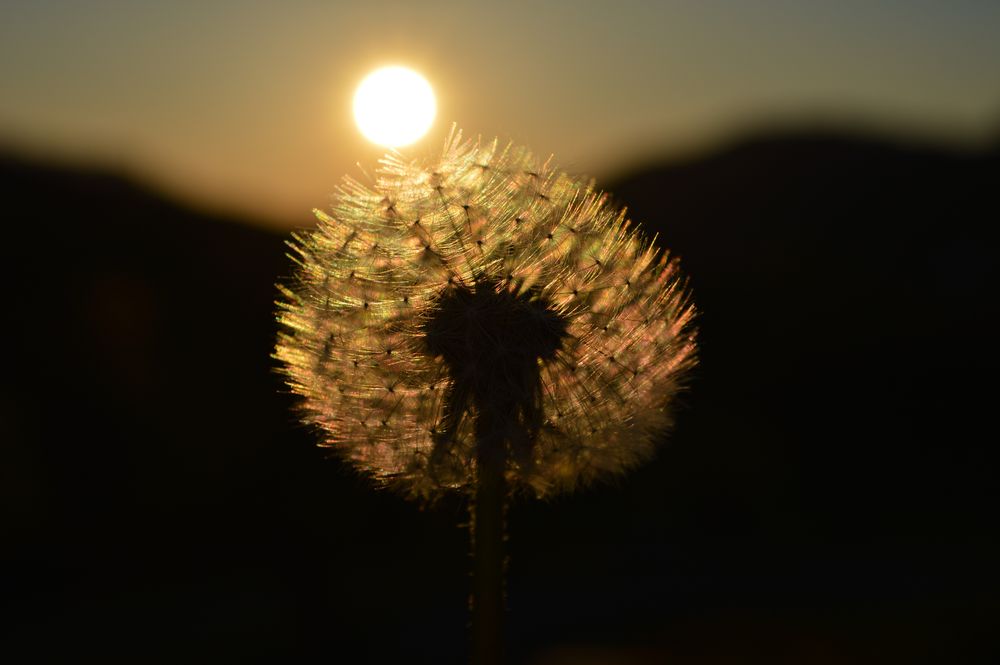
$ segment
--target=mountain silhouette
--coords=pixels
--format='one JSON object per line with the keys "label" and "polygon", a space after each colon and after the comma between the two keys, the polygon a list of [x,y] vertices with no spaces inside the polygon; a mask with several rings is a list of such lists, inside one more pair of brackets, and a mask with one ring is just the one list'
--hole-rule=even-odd
{"label": "mountain silhouette", "polygon": [[[514,662],[578,662],[576,648],[606,654],[609,662],[977,662],[998,608],[1000,537],[995,526],[997,453],[990,441],[997,369],[996,224],[1000,217],[1000,152],[959,150],[843,133],[805,132],[756,136],[706,154],[638,171],[606,186],[638,222],[681,259],[700,311],[702,359],[675,431],[654,461],[619,482],[542,503],[518,503],[511,509],[510,638]],[[426,510],[379,490],[314,447],[314,433],[296,424],[292,399],[273,370],[275,281],[291,273],[281,233],[186,208],[124,177],[7,156],[0,159],[4,207],[5,369],[0,387],[1,493],[10,544],[4,548],[5,644],[44,660],[79,660],[82,654],[142,662],[302,660],[316,652],[355,663],[458,662],[464,659],[467,581],[465,506],[458,497]]]}

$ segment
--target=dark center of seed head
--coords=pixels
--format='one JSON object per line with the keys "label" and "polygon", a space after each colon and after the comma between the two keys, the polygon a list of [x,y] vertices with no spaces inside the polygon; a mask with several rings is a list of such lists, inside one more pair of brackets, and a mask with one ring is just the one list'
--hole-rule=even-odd
{"label": "dark center of seed head", "polygon": [[[518,375],[538,373],[538,360],[546,361],[554,358],[567,332],[566,322],[552,307],[550,303],[531,292],[516,294],[496,283],[480,282],[470,288],[463,285],[453,286],[445,291],[425,323],[424,331],[427,348],[432,355],[442,357],[454,380],[471,379],[477,387],[486,390],[487,394],[476,394],[477,399],[516,387]],[[515,385],[505,386],[511,380]]]}
{"label": "dark center of seed head", "polygon": [[[472,286],[452,285],[445,290],[425,321],[423,331],[427,350],[431,355],[442,358],[453,382],[446,408],[454,419],[475,408],[480,446],[503,447],[510,446],[516,455],[526,454],[542,421],[541,400],[540,361],[553,360],[568,333],[566,321],[547,300],[530,290],[514,294],[501,282],[481,281]],[[493,444],[484,443],[487,438],[493,438]]]}

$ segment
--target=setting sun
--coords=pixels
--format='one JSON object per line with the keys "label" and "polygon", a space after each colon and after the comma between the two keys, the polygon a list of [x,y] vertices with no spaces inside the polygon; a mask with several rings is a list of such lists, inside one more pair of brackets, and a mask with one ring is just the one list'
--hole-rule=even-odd
{"label": "setting sun", "polygon": [[436,114],[436,101],[430,85],[420,74],[408,68],[393,66],[379,69],[368,75],[358,87],[354,97],[353,107],[355,119],[362,134],[373,143],[389,147],[401,147],[417,141],[428,131]]}

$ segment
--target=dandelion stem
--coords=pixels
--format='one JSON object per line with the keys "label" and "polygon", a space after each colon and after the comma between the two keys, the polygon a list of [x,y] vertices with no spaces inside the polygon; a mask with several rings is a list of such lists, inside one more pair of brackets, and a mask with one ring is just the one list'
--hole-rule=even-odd
{"label": "dandelion stem", "polygon": [[473,565],[472,616],[472,665],[501,665],[503,661],[504,569],[504,513],[506,498],[506,484],[504,474],[506,462],[505,443],[495,420],[481,411],[476,424],[477,444],[477,478],[475,498],[472,507],[472,543]]}

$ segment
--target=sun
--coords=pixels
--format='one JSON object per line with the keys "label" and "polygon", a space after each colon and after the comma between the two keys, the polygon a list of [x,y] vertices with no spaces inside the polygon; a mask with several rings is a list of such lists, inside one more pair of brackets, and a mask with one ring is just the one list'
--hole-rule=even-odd
{"label": "sun", "polygon": [[372,142],[387,147],[401,147],[412,143],[423,137],[430,127],[436,115],[436,101],[432,88],[425,78],[413,70],[398,65],[378,69],[370,74],[358,85],[353,102],[354,116],[361,133]]}

